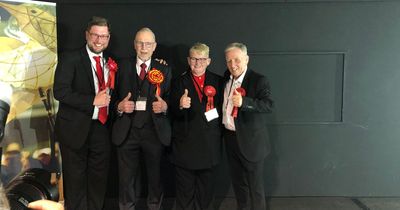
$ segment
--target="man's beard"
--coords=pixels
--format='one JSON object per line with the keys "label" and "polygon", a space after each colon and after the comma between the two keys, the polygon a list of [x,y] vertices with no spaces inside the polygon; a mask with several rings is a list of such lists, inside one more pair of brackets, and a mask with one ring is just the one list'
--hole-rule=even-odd
{"label": "man's beard", "polygon": [[97,51],[92,47],[94,46],[88,45],[89,50],[94,53],[97,54],[101,53],[102,52],[106,49],[106,47],[102,47],[99,51]]}

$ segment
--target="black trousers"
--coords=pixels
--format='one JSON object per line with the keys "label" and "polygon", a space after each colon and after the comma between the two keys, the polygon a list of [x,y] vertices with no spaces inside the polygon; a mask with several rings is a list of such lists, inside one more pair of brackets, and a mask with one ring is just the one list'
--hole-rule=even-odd
{"label": "black trousers", "polygon": [[154,126],[139,128],[132,127],[127,139],[124,143],[117,147],[118,164],[119,174],[119,204],[120,210],[134,210],[136,203],[135,182],[138,175],[140,160],[143,158],[147,180],[148,181],[147,188],[148,195],[147,196],[147,205],[149,209],[159,209],[162,201],[162,190],[160,178],[160,163],[163,150],[163,146],[158,138]]}
{"label": "black trousers", "polygon": [[107,183],[107,178],[109,165],[110,151],[111,145],[109,131],[106,126],[97,121],[93,119],[87,140],[84,144],[83,147],[77,150],[70,148],[60,143],[60,146],[62,158],[63,180],[64,195],[65,201],[65,206],[67,210],[99,210],[103,208],[104,201]]}
{"label": "black trousers", "polygon": [[212,202],[213,202],[215,181],[214,176],[215,167],[206,169],[193,170],[175,166],[176,176],[176,195],[175,210],[209,210],[213,209]]}
{"label": "black trousers", "polygon": [[263,174],[264,160],[256,162],[251,162],[245,159],[240,150],[238,145],[238,141],[236,137],[236,133],[232,131],[225,129],[224,133],[224,137],[228,162],[229,166],[232,183],[236,198],[238,207],[237,209],[242,210],[266,210],[266,205],[265,198]]}

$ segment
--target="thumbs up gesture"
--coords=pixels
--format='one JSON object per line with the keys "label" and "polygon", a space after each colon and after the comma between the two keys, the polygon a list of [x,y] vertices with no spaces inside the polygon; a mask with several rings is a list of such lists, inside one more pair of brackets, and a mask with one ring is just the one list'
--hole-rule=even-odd
{"label": "thumbs up gesture", "polygon": [[180,100],[180,107],[183,108],[190,108],[191,104],[191,99],[192,98],[188,97],[188,90],[186,89],[185,88],[184,93],[181,97]]}
{"label": "thumbs up gesture", "polygon": [[99,91],[96,95],[93,102],[93,105],[100,108],[101,107],[108,106],[110,102],[111,97],[107,94],[107,89],[106,89]]}
{"label": "thumbs up gesture", "polygon": [[241,107],[242,105],[242,96],[235,88],[234,93],[232,96],[232,103],[234,107]]}
{"label": "thumbs up gesture", "polygon": [[161,113],[166,111],[168,107],[167,103],[158,95],[156,93],[155,98],[156,96],[156,102],[155,100],[152,104],[153,112],[156,113]]}
{"label": "thumbs up gesture", "polygon": [[132,113],[135,107],[135,106],[134,102],[130,100],[131,94],[131,92],[129,92],[125,98],[121,101],[118,104],[118,108],[117,106],[118,111],[128,113]]}

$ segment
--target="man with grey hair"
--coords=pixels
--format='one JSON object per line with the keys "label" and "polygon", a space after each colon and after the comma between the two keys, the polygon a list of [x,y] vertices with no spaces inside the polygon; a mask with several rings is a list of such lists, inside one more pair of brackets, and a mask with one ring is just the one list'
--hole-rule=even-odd
{"label": "man with grey hair", "polygon": [[175,166],[176,194],[175,210],[213,209],[212,203],[214,194],[215,176],[216,167],[220,162],[222,154],[222,134],[221,113],[223,92],[222,81],[222,77],[210,71],[208,67],[211,62],[211,58],[209,58],[209,47],[202,43],[196,43],[190,48],[187,60],[190,68],[174,81],[171,90],[171,112],[173,117],[172,148],[172,161]]}
{"label": "man with grey hair", "polygon": [[167,115],[170,89],[171,71],[169,67],[151,58],[157,45],[154,33],[148,28],[142,28],[136,34],[134,41],[134,48],[136,52],[136,56],[121,61],[118,77],[116,91],[117,96],[116,111],[119,114],[114,123],[112,133],[112,141],[117,146],[117,150],[119,174],[119,204],[120,210],[134,210],[136,203],[135,180],[138,175],[140,159],[143,158],[147,177],[148,186],[147,205],[150,210],[159,210],[163,199],[163,195],[160,178],[160,164],[164,146],[170,145],[171,132],[170,125]]}
{"label": "man with grey hair", "polygon": [[266,113],[271,113],[273,102],[271,98],[270,87],[266,77],[248,68],[249,57],[247,54],[247,47],[241,43],[231,43],[226,47],[225,52],[226,65],[228,69],[225,73],[225,83],[223,109],[224,138],[226,149],[228,163],[238,207],[237,209],[256,210],[265,210],[266,208],[263,175],[264,160],[270,151],[268,132],[266,128]]}

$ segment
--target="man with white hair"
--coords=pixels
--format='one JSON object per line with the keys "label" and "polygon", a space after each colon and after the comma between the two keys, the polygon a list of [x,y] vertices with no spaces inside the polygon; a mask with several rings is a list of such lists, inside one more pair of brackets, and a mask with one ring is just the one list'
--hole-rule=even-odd
{"label": "man with white hair", "polygon": [[271,98],[270,86],[266,77],[248,68],[249,57],[247,53],[247,47],[241,43],[231,43],[226,47],[225,52],[226,65],[228,69],[225,73],[225,85],[223,109],[223,123],[225,127],[224,138],[227,156],[233,187],[238,205],[237,209],[256,210],[265,210],[266,207],[263,177],[264,158],[270,153],[270,147],[267,128],[266,127],[266,113],[271,113],[273,102]]}

